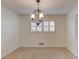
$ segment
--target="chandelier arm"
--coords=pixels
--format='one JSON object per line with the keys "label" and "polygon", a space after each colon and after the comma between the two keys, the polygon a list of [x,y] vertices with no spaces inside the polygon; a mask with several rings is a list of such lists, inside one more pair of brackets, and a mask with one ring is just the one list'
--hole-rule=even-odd
{"label": "chandelier arm", "polygon": [[39,1],[38,4],[38,20],[39,18],[39,11],[40,13],[39,6]]}
{"label": "chandelier arm", "polygon": [[39,9],[39,1],[38,3],[38,11]]}
{"label": "chandelier arm", "polygon": [[36,1],[38,4],[38,9],[39,11],[39,6],[40,0],[36,0]]}

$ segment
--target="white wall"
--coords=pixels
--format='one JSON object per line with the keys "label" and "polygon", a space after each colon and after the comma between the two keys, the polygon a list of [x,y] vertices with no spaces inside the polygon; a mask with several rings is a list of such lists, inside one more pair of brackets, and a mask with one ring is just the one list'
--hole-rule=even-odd
{"label": "white wall", "polygon": [[77,13],[78,11],[76,7],[75,9],[70,12],[67,16],[67,46],[66,44],[67,49],[69,49],[72,53],[73,55],[77,56],[77,40],[76,36],[77,38],[76,33],[77,33],[76,30],[77,26],[76,28],[77,23],[74,21],[77,21],[77,18],[76,18],[78,14]]}
{"label": "white wall", "polygon": [[[50,20],[48,21],[55,20],[56,24],[56,32],[53,33],[49,32],[45,33],[45,32],[38,33],[38,32],[33,33],[29,30],[31,30],[30,20],[30,16],[26,16],[22,15],[19,16],[6,8],[2,6],[1,13],[2,11],[1,16],[2,17],[1,24],[1,33],[2,31],[1,36],[1,40],[2,48],[1,46],[2,52],[1,50],[2,54],[2,57],[15,50],[16,48],[21,47],[67,47],[67,49],[69,49],[76,57],[77,55],[77,42],[76,33],[76,29],[74,28],[77,28],[77,23],[74,22],[76,22],[75,17],[77,14],[77,8],[76,8],[70,12],[67,16],[66,18],[66,15],[53,15],[55,16],[51,15],[45,16],[45,20]],[[42,46],[39,45],[39,42],[44,42],[44,45]],[[67,34],[67,39],[66,37]]]}
{"label": "white wall", "polygon": [[[50,20],[48,21],[53,20],[55,20],[56,24],[56,32],[52,33],[51,32],[45,33],[46,32],[37,33],[39,32],[33,33],[29,30],[31,30],[30,24],[31,26],[30,21],[30,16],[26,16],[22,15],[24,16],[19,16],[13,12],[6,8],[2,6],[1,17],[2,17],[1,24],[1,33],[2,31],[1,36],[1,40],[2,48],[1,46],[2,52],[1,50],[2,54],[2,58],[3,57],[9,53],[15,50],[16,48],[21,47],[65,47],[66,35],[66,17],[67,16],[63,15],[58,16],[60,15],[52,16],[54,15],[45,16],[45,20]],[[39,46],[39,42],[44,42],[44,46]]]}
{"label": "white wall", "polygon": [[[43,20],[49,20],[47,21],[51,20],[55,20],[56,22],[56,32],[52,33],[51,32],[45,33],[46,32],[37,33],[39,32],[33,33],[29,30],[31,30],[30,23],[30,19],[31,21],[30,16],[20,16],[20,20],[21,22],[20,27],[21,25],[20,32],[20,42],[22,47],[65,47],[66,35],[66,16],[64,15],[59,15],[61,16],[58,15],[54,16],[52,15],[48,15],[50,16],[45,16],[45,19]],[[39,46],[39,42],[44,42],[45,45],[43,46]]]}
{"label": "white wall", "polygon": [[2,56],[2,57],[13,51],[17,48],[19,47],[18,35],[19,27],[19,17],[14,13],[6,8],[2,6],[1,11],[1,47],[2,51],[1,49],[2,54],[1,52]]}

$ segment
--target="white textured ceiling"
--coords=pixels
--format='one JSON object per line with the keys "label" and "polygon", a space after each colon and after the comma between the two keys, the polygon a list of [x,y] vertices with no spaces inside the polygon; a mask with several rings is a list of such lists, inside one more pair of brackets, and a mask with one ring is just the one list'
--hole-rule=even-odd
{"label": "white textured ceiling", "polygon": [[[66,14],[70,11],[76,6],[77,6],[78,2],[77,4],[78,0],[41,0],[40,5],[40,9],[46,14]],[[2,0],[1,2],[3,6],[4,6],[10,9],[19,14],[31,14],[33,11],[34,10],[38,7],[37,6],[36,0]]]}

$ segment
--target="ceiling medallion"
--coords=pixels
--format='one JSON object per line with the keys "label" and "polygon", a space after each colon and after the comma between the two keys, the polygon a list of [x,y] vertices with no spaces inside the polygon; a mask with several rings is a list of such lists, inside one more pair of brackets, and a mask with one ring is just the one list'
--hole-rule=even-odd
{"label": "ceiling medallion", "polygon": [[39,6],[40,0],[36,0],[36,1],[38,4],[38,8],[32,12],[34,13],[31,14],[31,18],[32,22],[33,22],[37,23],[35,24],[39,26],[39,24],[43,22],[43,14],[41,10],[40,11]]}

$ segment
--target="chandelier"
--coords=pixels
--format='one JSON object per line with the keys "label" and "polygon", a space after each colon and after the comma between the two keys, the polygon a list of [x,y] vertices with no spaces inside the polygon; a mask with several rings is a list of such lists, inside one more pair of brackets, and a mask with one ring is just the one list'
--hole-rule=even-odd
{"label": "chandelier", "polygon": [[39,6],[40,0],[36,0],[37,4],[38,4],[38,8],[36,10],[35,9],[31,15],[31,21],[36,23],[36,25],[38,25],[43,22],[43,14],[41,10],[40,11]]}

